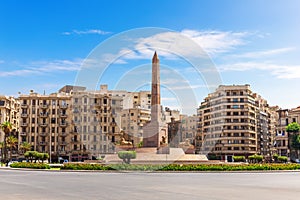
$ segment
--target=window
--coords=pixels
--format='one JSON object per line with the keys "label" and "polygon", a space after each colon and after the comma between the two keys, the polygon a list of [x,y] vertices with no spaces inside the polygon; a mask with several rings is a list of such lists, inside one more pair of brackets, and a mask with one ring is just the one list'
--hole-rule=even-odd
{"label": "window", "polygon": [[87,98],[84,98],[84,104],[87,104]]}
{"label": "window", "polygon": [[232,108],[234,109],[238,109],[240,107],[237,105],[233,105]]}
{"label": "window", "polygon": [[34,142],[34,136],[31,136],[31,142]]}
{"label": "window", "polygon": [[31,127],[31,132],[35,132],[35,127]]}
{"label": "window", "polygon": [[55,113],[55,109],[52,109],[52,114],[55,115],[56,111]]}
{"label": "window", "polygon": [[93,140],[94,142],[98,141],[96,139],[96,135],[94,135]]}
{"label": "window", "polygon": [[78,98],[75,98],[74,101],[74,103],[78,103]]}
{"label": "window", "polygon": [[55,124],[56,122],[56,118],[51,118],[51,124]]}
{"label": "window", "polygon": [[112,105],[115,105],[116,104],[116,100],[112,100]]}
{"label": "window", "polygon": [[103,100],[103,104],[107,104],[107,99],[105,97]]}

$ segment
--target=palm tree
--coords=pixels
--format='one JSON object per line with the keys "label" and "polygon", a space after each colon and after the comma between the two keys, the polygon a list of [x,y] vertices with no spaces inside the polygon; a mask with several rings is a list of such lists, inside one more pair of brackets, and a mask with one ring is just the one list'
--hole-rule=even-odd
{"label": "palm tree", "polygon": [[23,142],[20,146],[20,149],[24,155],[25,151],[26,152],[31,150],[31,144],[27,142]]}
{"label": "palm tree", "polygon": [[16,148],[17,147],[18,139],[16,137],[12,136],[8,136],[6,139],[6,145],[7,147],[10,151],[10,160],[12,157],[12,152],[13,148]]}
{"label": "palm tree", "polygon": [[1,128],[4,133],[4,144],[3,148],[4,152],[3,151],[4,159],[2,160],[7,160],[7,147],[6,140],[7,136],[11,133],[12,128],[12,124],[10,122],[6,121],[1,124]]}

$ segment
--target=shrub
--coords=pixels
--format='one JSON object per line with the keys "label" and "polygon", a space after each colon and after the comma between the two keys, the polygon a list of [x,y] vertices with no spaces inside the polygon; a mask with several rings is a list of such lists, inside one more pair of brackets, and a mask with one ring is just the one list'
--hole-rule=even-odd
{"label": "shrub", "polygon": [[21,162],[15,162],[17,163],[12,163],[10,166],[10,167],[15,168],[26,168],[41,169],[50,169],[50,166],[46,164],[41,163],[37,163]]}
{"label": "shrub", "polygon": [[109,166],[107,166],[99,164],[92,164],[76,163],[68,163],[64,164],[61,168],[61,169],[66,170],[114,170]]}
{"label": "shrub", "polygon": [[282,163],[286,163],[288,160],[289,159],[285,156],[279,156],[278,159],[278,161]]}
{"label": "shrub", "polygon": [[264,156],[255,154],[253,155],[252,155],[248,157],[250,161],[254,163],[258,163],[262,162],[263,158],[263,157]]}
{"label": "shrub", "polygon": [[234,163],[235,162],[245,162],[245,156],[233,156]]}
{"label": "shrub", "polygon": [[119,151],[118,153],[118,157],[123,160],[124,163],[129,164],[130,164],[131,159],[135,159],[136,157],[136,152],[134,151]]}

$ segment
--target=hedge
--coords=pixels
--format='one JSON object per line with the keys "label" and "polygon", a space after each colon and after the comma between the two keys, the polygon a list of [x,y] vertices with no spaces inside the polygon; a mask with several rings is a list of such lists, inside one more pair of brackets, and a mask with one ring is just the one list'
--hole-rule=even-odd
{"label": "hedge", "polygon": [[120,164],[107,165],[97,164],[75,164],[69,163],[64,165],[61,169],[70,170],[118,170],[123,171],[121,170],[135,171],[133,170],[140,171],[244,171],[267,170],[296,170],[300,169],[300,165],[292,163],[290,164],[187,164],[179,165],[181,164],[159,165],[142,165],[134,164],[136,165]]}
{"label": "hedge", "polygon": [[245,156],[233,156],[234,163],[235,162],[244,162],[245,160]]}
{"label": "hedge", "polygon": [[15,168],[26,168],[41,169],[50,169],[50,166],[48,164],[38,163],[21,162],[20,162],[15,162],[17,163],[12,163],[10,166],[10,167]]}
{"label": "hedge", "polygon": [[[96,164],[72,163],[67,163],[60,168],[63,170],[121,170],[135,171],[133,170],[142,171],[242,171],[275,170],[300,170],[300,165],[293,163],[285,164],[281,163],[275,164],[181,164],[159,165],[142,165],[134,164],[136,165],[120,164],[114,164],[110,165]],[[21,163],[15,163],[11,164],[11,167],[16,168],[24,168],[45,169],[50,169],[50,165],[39,163],[29,163],[23,162]]]}

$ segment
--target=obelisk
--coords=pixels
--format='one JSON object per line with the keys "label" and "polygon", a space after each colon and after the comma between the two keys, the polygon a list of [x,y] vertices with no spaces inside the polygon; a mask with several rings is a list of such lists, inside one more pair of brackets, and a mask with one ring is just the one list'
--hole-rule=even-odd
{"label": "obelisk", "polygon": [[152,60],[152,74],[151,95],[151,120],[143,129],[143,146],[146,147],[159,147],[161,138],[160,136],[161,114],[161,104],[160,99],[161,101],[160,92],[160,72],[159,59],[157,53],[155,52],[153,57]]}

